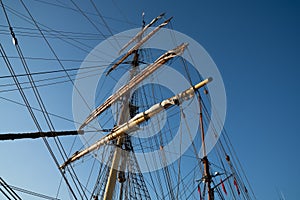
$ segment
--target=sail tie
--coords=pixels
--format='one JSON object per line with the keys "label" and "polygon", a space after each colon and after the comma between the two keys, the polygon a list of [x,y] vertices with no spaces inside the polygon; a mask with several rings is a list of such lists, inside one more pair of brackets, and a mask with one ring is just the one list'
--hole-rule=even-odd
{"label": "sail tie", "polygon": [[227,195],[227,193],[223,180],[222,179],[220,180],[222,188],[225,194]]}
{"label": "sail tie", "polygon": [[234,178],[234,184],[238,193],[238,195],[240,195],[240,191],[237,183],[236,178]]}

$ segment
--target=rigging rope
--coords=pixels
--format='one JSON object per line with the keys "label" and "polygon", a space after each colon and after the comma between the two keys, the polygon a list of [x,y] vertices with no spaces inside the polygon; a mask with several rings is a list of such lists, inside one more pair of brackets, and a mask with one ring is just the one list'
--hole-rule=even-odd
{"label": "rigging rope", "polygon": [[9,186],[0,176],[0,186],[2,186],[6,191],[7,193],[8,191],[8,194],[4,193],[6,192],[4,191],[0,188],[1,192],[9,199],[11,198],[7,195],[9,195],[13,198],[17,200],[21,200],[21,199],[17,193],[16,195],[16,193],[11,186]]}
{"label": "rigging rope", "polygon": [[[67,83],[71,81],[69,80],[64,80],[60,81],[53,82],[42,84],[36,85],[37,88],[42,87],[54,85],[65,83]],[[36,83],[39,82],[43,82],[51,80],[62,79],[60,78],[64,78],[67,76],[60,76],[58,77],[49,78],[45,79],[42,79],[35,81]],[[74,80],[78,80],[88,78],[95,76],[98,76],[98,74],[91,74],[86,76],[78,77],[75,79],[71,79]],[[15,91],[18,90],[15,88],[13,89],[4,89],[0,91],[0,93]],[[3,84],[5,85],[0,85],[0,87],[15,86],[14,84]],[[32,86],[24,86],[23,89],[23,90],[28,89],[32,89]],[[31,82],[20,82],[20,85],[24,85],[30,83]],[[69,75],[72,76],[76,76],[74,75]]]}
{"label": "rigging rope", "polygon": [[[74,123],[80,125],[81,123],[82,122],[77,122],[71,119],[69,119],[65,117],[55,114],[48,112],[48,114],[54,117],[70,122],[73,124]],[[21,103],[13,100],[11,99],[10,99],[0,96],[0,99],[10,102],[14,104],[22,106],[27,107],[26,104]],[[111,130],[105,129],[103,129],[99,130],[95,128],[90,125],[90,128],[94,128],[94,131],[97,132],[107,132]],[[36,108],[31,106],[31,109],[35,111],[42,112],[40,109]]]}
{"label": "rigging rope", "polygon": [[15,186],[9,185],[12,189],[23,193],[29,194],[29,195],[45,199],[52,200],[58,200],[60,199],[52,197],[39,193],[28,190],[18,187]]}
{"label": "rigging rope", "polygon": [[[175,165],[171,167],[164,170],[164,176],[167,177],[168,184],[173,186],[173,187],[170,187],[169,185],[168,190],[170,190],[172,188],[176,191],[175,189],[177,188],[179,188],[179,183],[178,184],[176,187],[176,188],[174,186],[174,183],[172,183],[172,177],[170,176],[170,172],[171,170],[176,171],[175,168],[174,170]],[[157,173],[156,175],[158,180],[154,180],[160,182],[159,186],[161,191],[161,194],[163,194],[162,183],[161,179],[161,174]],[[73,70],[64,69],[59,71],[64,72],[66,72],[67,75],[64,77],[68,77],[71,82],[75,80],[69,77],[73,76],[69,74],[68,75],[67,71],[71,71]],[[160,144],[161,146],[163,142],[164,141],[158,141],[158,138],[154,138],[156,139],[156,146]],[[24,76],[30,76],[35,74],[33,73],[29,73],[31,72],[24,74]],[[151,147],[149,148],[153,148],[155,145],[153,139],[151,141]],[[41,85],[32,85],[33,86],[29,87],[33,89],[38,87]],[[158,198],[158,194],[157,190],[160,190],[156,188],[154,189],[157,196]],[[41,112],[51,114],[46,111],[43,111],[41,108],[40,110]],[[152,178],[152,176],[150,173],[151,180],[153,185],[154,185],[154,182]],[[180,174],[178,174],[177,181],[179,182],[179,179],[183,179],[178,177],[180,177]],[[19,83],[20,86],[23,90],[27,88],[21,87],[22,83]],[[27,59],[23,55],[19,57],[23,57],[20,59]],[[187,72],[187,67],[185,62],[184,61],[184,65]],[[57,58],[53,60],[58,60],[63,61],[62,59],[58,59],[58,56]],[[179,190],[177,189],[177,195],[175,195],[178,199],[178,192]],[[142,142],[140,140],[140,146],[142,146]],[[177,171],[181,171],[180,170],[179,165]],[[42,32],[42,29],[37,29],[41,32]],[[43,35],[44,40],[46,36],[47,35]],[[87,188],[87,184],[88,184],[87,182],[85,188]],[[188,77],[190,81],[191,83],[190,77]],[[170,193],[166,195],[172,195]],[[92,1],[92,0],[91,1],[91,3],[94,4]],[[16,77],[20,75],[15,75]],[[35,80],[34,82],[39,82]],[[219,194],[218,188],[217,191]],[[182,191],[185,192],[186,192],[186,190]],[[143,151],[144,151],[143,147],[142,150]],[[9,77],[13,77],[13,74],[12,76]],[[102,16],[100,15],[99,15],[100,17]],[[22,52],[19,53],[22,54]],[[155,184],[157,184],[156,181]],[[33,78],[32,81],[33,83]],[[30,83],[32,82],[27,82]],[[81,186],[80,182],[79,183]],[[35,0],[37,1],[39,0]]]}
{"label": "rigging rope", "polygon": [[[81,97],[82,99],[85,103],[87,106],[87,104],[84,98],[81,94],[80,92],[74,84],[70,76],[66,70],[64,66],[58,57],[58,56],[54,50],[40,28],[39,27],[36,21],[33,17],[24,3],[23,0],[20,0],[20,1],[30,17],[33,22],[38,30],[39,30],[40,34],[42,35],[44,40],[52,53],[57,60],[57,61],[61,67],[65,72],[71,82]],[[72,170],[71,176],[74,182],[75,183],[74,179],[73,179],[74,177],[79,184],[80,189],[82,190],[83,194],[83,195],[86,199],[87,197],[85,193],[85,190],[83,189],[81,184],[72,166],[70,166],[71,172]],[[64,150],[63,146],[60,143],[61,148],[62,148],[64,153],[66,157],[68,157],[65,151]],[[76,183],[75,185],[78,190],[79,194],[79,188],[77,188],[77,185]],[[72,174],[73,172],[73,176]]]}
{"label": "rigging rope", "polygon": [[[53,35],[58,39],[59,39],[64,42],[86,53],[90,53],[91,49],[93,49],[94,48],[90,46],[85,43],[75,39],[67,37],[68,36],[64,34],[59,32],[59,31],[54,30],[49,27],[42,24],[36,21],[35,20],[36,24],[31,21],[31,18],[30,18],[8,6],[6,6],[8,11],[19,17],[29,23],[35,26],[38,25],[40,25],[38,30],[43,33],[42,35],[40,32],[42,39],[46,40],[44,39],[46,38],[43,32],[43,31],[48,32],[50,31],[55,32],[60,35]],[[45,27],[47,29],[41,29],[41,27]],[[71,43],[74,42],[78,44]],[[57,61],[57,58],[54,59]],[[100,53],[104,53],[106,52],[102,52]],[[81,47],[82,45],[84,47]],[[87,48],[82,48],[85,47]],[[80,44],[81,46],[79,46]],[[65,38],[67,39],[64,39]],[[71,41],[73,42],[70,42]]]}
{"label": "rigging rope", "polygon": [[85,17],[96,30],[106,39],[106,37],[102,32],[96,25],[83,11],[73,0],[70,0],[72,3],[81,14],[81,15]]}
{"label": "rigging rope", "polygon": [[[13,39],[14,44],[21,60],[23,66],[26,72],[27,76],[29,80],[35,96],[39,105],[41,109],[47,124],[50,130],[55,131],[54,127],[48,114],[44,104],[33,80],[32,76],[30,75],[30,71],[25,60],[17,39],[14,33],[3,3],[2,0],[1,0],[1,4],[6,17],[7,22]],[[40,133],[41,131],[42,133],[42,129],[39,124],[39,123],[34,114],[19,82],[17,78],[18,77],[14,77],[15,82],[28,109]],[[53,152],[50,145],[46,139],[47,138],[43,138],[44,143],[46,144],[47,148],[51,155],[57,166],[59,166],[59,165],[58,161]],[[67,158],[67,156],[63,147],[59,139],[54,138],[54,140],[62,157],[63,157],[63,152]],[[70,191],[76,200],[76,196],[70,185],[67,180],[62,170],[59,170],[64,178],[68,187]],[[15,76],[15,74],[8,60],[6,58],[5,60],[6,64],[9,68],[10,71],[13,76]],[[34,22],[34,20],[32,16],[22,0],[21,1],[21,2],[24,7]],[[3,57],[5,58],[6,56],[3,48],[1,45],[1,52]],[[79,182],[78,177],[77,180]],[[76,183],[75,186],[77,187]],[[75,177],[77,177],[76,174]]]}
{"label": "rigging rope", "polygon": [[91,3],[95,10],[96,10],[97,14],[104,24],[108,31],[109,31],[110,35],[111,36],[113,37],[120,48],[122,47],[120,45],[117,39],[116,41],[116,38],[115,38],[113,33],[111,29],[106,22],[103,16],[100,12],[99,10],[93,1],[94,0],[90,0]]}
{"label": "rigging rope", "polygon": [[[14,81],[17,86],[21,96],[36,126],[39,131],[42,132],[42,130],[36,117],[32,109],[24,92],[21,87],[17,78],[16,76],[15,78],[15,73],[9,61],[6,57],[6,55],[3,48],[1,44],[0,45],[0,50],[1,54],[4,59],[5,63],[13,77]],[[59,164],[58,161],[55,156],[54,153],[51,148],[50,145],[46,139],[47,138],[43,138],[43,140],[54,161],[59,168]],[[72,193],[74,193],[66,178],[64,174],[61,170],[59,170],[64,178],[66,182],[67,185]],[[3,6],[2,1],[2,0],[0,0],[0,1]],[[75,199],[76,199],[75,193],[74,195]]]}
{"label": "rigging rope", "polygon": [[[51,3],[46,1],[40,0],[34,0],[34,1],[50,5],[61,8],[68,10],[71,10],[79,13],[80,12],[79,10],[68,6],[63,2],[60,3],[65,5],[56,4],[51,2]],[[124,20],[110,17],[106,16],[104,16],[102,17],[110,20],[118,21],[116,22],[126,23],[130,25],[138,26],[138,24],[131,22],[128,20]],[[97,14],[90,12],[82,10],[87,15],[94,15],[96,16]],[[124,19],[127,19],[125,16]]]}

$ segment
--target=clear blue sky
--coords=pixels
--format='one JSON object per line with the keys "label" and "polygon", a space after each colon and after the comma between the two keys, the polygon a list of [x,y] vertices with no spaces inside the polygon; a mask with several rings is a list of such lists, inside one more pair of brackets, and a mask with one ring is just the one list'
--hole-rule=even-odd
{"label": "clear blue sky", "polygon": [[[174,16],[173,28],[193,38],[201,44],[211,56],[217,65],[222,75],[226,87],[228,107],[227,116],[225,125],[256,195],[258,199],[279,199],[276,190],[282,191],[286,199],[297,199],[300,195],[299,184],[300,174],[299,143],[300,83],[299,79],[300,71],[300,5],[299,1],[284,0],[262,1],[239,1],[235,0],[225,1],[135,1],[116,0],[97,3],[102,14],[113,19],[107,19],[114,33],[139,26],[141,13],[145,12],[148,21],[162,12],[167,12],[167,16]],[[0,147],[1,164],[0,169],[0,176],[13,185],[19,186],[49,194],[55,193],[57,188],[47,188],[47,182],[58,185],[59,175],[42,142],[28,140],[12,142],[1,142]],[[38,21],[54,29],[73,31],[93,32],[93,27],[80,15],[71,11],[30,0],[25,2]],[[34,131],[35,128],[25,108],[0,99],[1,122],[0,133],[24,131]],[[66,84],[56,87],[45,87],[40,90],[49,112],[72,118],[70,101],[72,89],[71,85]],[[26,56],[46,56],[50,54],[45,45],[40,45],[41,38],[20,37],[20,44]],[[56,50],[61,57],[83,59],[87,54],[80,51],[69,52],[67,48]],[[9,55],[16,55],[10,40],[10,36],[0,33],[0,40]],[[52,67],[52,62],[38,62],[32,61],[32,71],[48,70]],[[10,12],[12,26],[21,27],[34,27]],[[54,119],[55,126],[60,130],[74,128],[73,124],[58,119]],[[26,13],[17,0],[10,1],[6,0],[4,3],[24,14]],[[16,92],[0,92],[0,97],[8,98],[21,102],[20,98]],[[1,59],[0,64],[0,75],[8,75]],[[0,25],[7,25],[1,9],[0,14]],[[63,90],[64,96],[53,96],[54,91]],[[54,46],[61,47],[63,43],[53,40]],[[90,5],[80,5],[87,10],[91,10]],[[91,46],[98,44],[94,41],[86,41]],[[2,85],[7,82],[0,80]],[[7,30],[1,26],[0,30]],[[66,64],[69,68],[73,66]]]}

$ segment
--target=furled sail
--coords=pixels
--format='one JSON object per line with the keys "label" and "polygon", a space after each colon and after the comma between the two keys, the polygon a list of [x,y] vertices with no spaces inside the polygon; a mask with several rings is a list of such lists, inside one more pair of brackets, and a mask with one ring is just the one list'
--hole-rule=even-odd
{"label": "furled sail", "polygon": [[[147,35],[143,38],[134,46],[117,62],[109,69],[106,75],[107,75],[112,71],[119,65],[127,58],[133,53],[136,51],[147,41],[156,33],[163,27],[167,25],[170,21],[173,18],[171,17],[165,21],[157,27]],[[138,38],[137,35],[136,37]]]}
{"label": "furled sail", "polygon": [[148,66],[138,74],[131,79],[127,84],[120,88],[117,92],[112,95],[102,104],[93,111],[92,112],[86,119],[82,125],[80,126],[79,130],[83,129],[85,126],[93,120],[114,103],[121,97],[146,78],[150,75],[161,66],[171,59],[182,54],[186,48],[188,44],[184,43],[171,50],[168,51],[162,55],[153,63]]}
{"label": "furled sail", "polygon": [[208,83],[212,81],[212,78],[208,78],[201,82],[176,95],[161,102],[154,105],[147,110],[134,116],[134,117],[127,122],[113,129],[112,132],[105,136],[89,147],[82,151],[78,152],[77,152],[62,165],[61,168],[65,168],[67,165],[77,160],[90,152],[91,152],[97,149],[101,146],[108,143],[113,140],[119,137],[129,133],[133,130],[137,130],[135,128],[140,124],[144,122],[160,112],[165,109],[167,109],[175,105],[180,105],[182,102],[187,100],[193,97],[196,90],[204,86]]}

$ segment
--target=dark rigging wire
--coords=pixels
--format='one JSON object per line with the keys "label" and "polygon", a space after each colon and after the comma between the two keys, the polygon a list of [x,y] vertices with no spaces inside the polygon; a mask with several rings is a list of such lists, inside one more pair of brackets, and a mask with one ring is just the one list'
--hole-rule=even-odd
{"label": "dark rigging wire", "polygon": [[[21,86],[9,61],[7,58],[3,48],[1,44],[1,53],[10,72],[14,78],[14,80],[23,99],[32,118],[33,119],[36,126],[39,131],[42,132],[42,129],[32,109],[31,108],[26,96]],[[26,72],[26,73],[30,73],[29,69],[26,63],[21,50],[18,44],[18,42],[11,25],[2,0],[0,0],[9,28],[13,39],[13,41],[19,55],[23,65]],[[28,75],[28,79],[30,80],[34,93],[48,125],[50,129],[54,130],[54,128],[49,116],[47,112],[37,89],[32,78],[32,76]],[[43,138],[44,143],[46,144],[47,148],[56,164],[59,169],[59,165],[58,161],[53,152],[50,145],[46,139],[47,138]],[[67,179],[62,171],[63,170],[59,170],[64,178],[68,187],[69,187],[70,191],[75,198],[76,200],[76,196]],[[21,1],[25,8],[26,8],[23,2]]]}
{"label": "dark rigging wire", "polygon": [[70,0],[72,3],[77,9],[81,14],[81,15],[85,17],[88,21],[104,38],[105,39],[107,38],[103,33],[96,25],[86,14],[73,0]]}
{"label": "dark rigging wire", "polygon": [[[36,118],[32,109],[24,92],[21,87],[17,78],[17,77],[14,76],[15,73],[9,61],[10,60],[7,60],[5,55],[6,55],[3,48],[1,44],[0,45],[0,51],[8,68],[10,72],[13,76],[13,78],[17,86],[21,96],[36,126],[39,131],[42,132],[42,130]],[[59,165],[58,161],[55,156],[46,138],[43,138],[43,140],[47,148],[55,162],[58,167],[59,167]],[[63,172],[60,169],[60,171],[66,182],[71,192],[74,193],[65,176]],[[2,0],[0,0],[0,1],[3,6],[2,1]],[[76,199],[75,193],[74,195],[75,199]]]}
{"label": "dark rigging wire", "polygon": [[[36,88],[48,86],[60,84],[66,83],[71,81],[69,80],[62,80],[60,81],[59,81],[47,83],[36,85]],[[67,76],[58,76],[60,77],[56,77],[39,80],[35,81],[36,83],[39,82],[44,82],[46,81],[58,79],[64,78]],[[98,76],[98,74],[90,74],[85,76],[77,77],[76,80],[78,80],[95,76]],[[15,91],[19,89],[16,88],[12,88],[14,89],[8,89],[0,90],[0,93],[9,92]],[[5,87],[14,86],[14,84],[3,84],[5,85],[0,85],[0,87]],[[23,89],[23,90],[28,89],[32,89],[32,87],[30,86],[24,86]],[[30,82],[20,82],[20,85],[24,85],[29,83]],[[76,74],[75,75],[71,75],[71,76],[75,76]],[[74,80],[76,79],[71,79]]]}
{"label": "dark rigging wire", "polygon": [[42,30],[37,22],[33,17],[24,3],[23,0],[20,0],[20,1],[30,17],[30,18],[36,27],[39,31],[44,40],[49,48],[51,52],[63,70],[66,74],[73,85],[74,89],[78,92],[83,101],[87,107],[88,108],[92,111],[90,107],[88,105],[85,99],[82,95],[81,93],[75,85],[65,68],[58,56],[49,42],[45,36]]}
{"label": "dark rigging wire", "polygon": [[[89,66],[91,67],[77,68],[73,68],[62,70],[55,70],[47,71],[33,72],[22,74],[16,74],[16,77],[26,76],[31,75],[29,76],[36,75],[41,75],[55,73],[63,72],[68,71],[76,71],[80,69],[82,70],[86,69],[101,68],[106,66]],[[7,78],[12,78],[12,75],[8,75],[4,76],[0,76],[0,79]]]}
{"label": "dark rigging wire", "polygon": [[[77,125],[81,125],[81,122],[77,122],[75,121],[62,116],[48,112],[48,114],[52,116],[69,122],[79,124]],[[13,103],[17,105],[23,106],[26,107],[26,105],[22,103],[0,96],[0,99]],[[112,130],[107,129],[103,129],[99,130],[95,128],[90,125],[86,125],[90,127],[90,128],[94,128],[94,131],[97,132],[109,132]],[[31,107],[32,110],[41,112],[43,111],[39,109],[34,107]]]}
{"label": "dark rigging wire", "polygon": [[13,199],[17,200],[21,200],[21,196],[20,198],[19,195],[5,182],[0,176],[0,186],[1,186],[5,189],[8,194],[5,193],[5,191],[4,191],[0,188],[2,193],[9,199],[11,198],[7,195],[9,194],[12,198],[13,196]]}
{"label": "dark rigging wire", "polygon": [[[62,63],[58,57],[58,56],[49,42],[42,31],[39,27],[39,26],[36,21],[33,17],[23,1],[24,0],[20,0],[21,3],[27,12],[30,17],[32,21],[35,25],[37,29],[38,29],[44,40],[48,46],[52,53],[55,57],[62,68],[64,71],[65,69],[65,68]],[[71,178],[72,178],[74,182],[74,177],[78,182],[80,187],[83,192],[83,194],[87,199],[87,197],[83,188],[72,166],[69,166],[74,175],[71,174]],[[67,71],[65,71],[65,72],[69,79],[72,83],[74,88],[79,94],[88,108],[90,109],[87,103],[82,95],[78,89],[75,85],[73,81],[69,75]],[[64,149],[61,144],[60,144],[63,151],[66,157],[67,157],[66,153],[65,153]],[[77,184],[74,185],[77,187]]]}
{"label": "dark rigging wire", "polygon": [[18,187],[10,185],[9,185],[13,190],[17,191],[37,197],[49,200],[60,200],[57,198],[51,197],[46,195],[31,191]]}
{"label": "dark rigging wire", "polygon": [[[70,0],[72,3],[78,10],[81,14],[81,15],[85,17],[90,24],[106,39],[108,38],[103,34],[103,33],[96,25],[86,14],[73,0]],[[111,44],[111,41],[108,40],[108,41],[111,45],[113,47],[116,49],[118,47],[113,46],[112,42]]]}
{"label": "dark rigging wire", "polygon": [[[51,61],[55,61],[57,60],[53,58],[37,57],[30,57],[26,56],[25,59],[28,60],[36,60]],[[63,62],[78,62],[82,63],[84,61],[80,59],[59,59]],[[102,61],[96,60],[98,61],[93,61],[85,60],[85,62],[90,63],[98,63]],[[13,56],[8,56],[6,57],[14,59],[18,58],[19,60],[19,57]]]}
{"label": "dark rigging wire", "polygon": [[[58,31],[52,29],[42,24],[35,21],[36,23],[36,25],[30,21],[30,19],[26,16],[25,16],[17,11],[7,6],[6,6],[8,11],[12,12],[15,15],[19,17],[27,22],[36,26],[37,25],[39,25],[49,30],[42,30],[40,27],[37,27],[41,29],[38,29],[38,30],[47,32],[51,31],[55,32],[61,36],[55,36],[59,39],[68,44],[77,48],[86,53],[88,53],[91,51],[83,48],[67,40],[70,40],[79,44],[90,49],[92,49],[93,48],[84,43],[74,39],[67,37],[66,36],[66,35],[61,33]],[[43,32],[43,35],[40,33],[41,34],[43,39],[45,40],[45,36]],[[65,37],[66,37],[66,39],[62,38]],[[55,59],[56,61],[58,60],[56,59]]]}
{"label": "dark rigging wire", "polygon": [[[64,5],[57,4],[48,2],[41,0],[33,0],[37,2],[46,4],[61,8],[74,11],[76,12],[80,12],[78,10],[67,6],[66,4]],[[137,26],[138,24],[131,22],[128,20],[121,20],[119,19],[106,16],[102,16],[105,18],[110,20],[119,22],[124,23],[128,23],[126,24]],[[83,11],[87,14],[92,15],[97,15],[94,13],[90,13],[92,12]]]}
{"label": "dark rigging wire", "polygon": [[114,39],[120,48],[121,48],[120,44],[119,44],[118,40],[116,40],[113,33],[111,29],[106,22],[103,16],[100,12],[99,10],[93,1],[94,0],[90,0],[91,3],[95,10],[96,10],[97,14],[104,24],[105,26],[108,30],[110,34]]}

